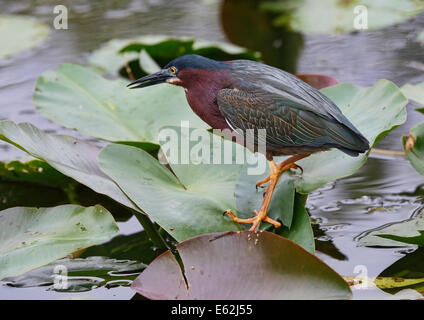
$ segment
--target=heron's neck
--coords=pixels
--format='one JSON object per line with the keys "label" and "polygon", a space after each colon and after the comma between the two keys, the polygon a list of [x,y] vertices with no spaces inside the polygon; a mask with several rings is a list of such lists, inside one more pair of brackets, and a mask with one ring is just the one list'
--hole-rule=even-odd
{"label": "heron's neck", "polygon": [[191,108],[199,117],[213,128],[216,129],[229,129],[229,127],[219,110],[216,100],[219,90],[229,87],[228,71],[224,70],[191,70],[190,74],[183,75],[182,77],[183,81],[179,84],[185,88],[187,100]]}

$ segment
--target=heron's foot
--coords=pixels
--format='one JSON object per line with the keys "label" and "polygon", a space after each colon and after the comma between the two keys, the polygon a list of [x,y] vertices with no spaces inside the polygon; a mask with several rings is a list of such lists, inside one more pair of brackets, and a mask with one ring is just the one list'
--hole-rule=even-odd
{"label": "heron's foot", "polygon": [[234,215],[230,209],[225,212],[225,213],[229,215],[235,222],[239,223],[252,224],[251,229],[250,227],[249,231],[254,231],[258,226],[261,221],[263,221],[267,222],[271,224],[276,228],[277,228],[281,227],[281,223],[275,220],[268,217],[265,211],[259,210],[261,211],[254,210],[255,215],[256,216],[248,219],[242,219],[238,218]]}
{"label": "heron's foot", "polygon": [[281,223],[268,217],[267,214],[268,209],[272,196],[272,195],[281,173],[292,168],[299,167],[293,163],[286,164],[280,168],[273,161],[268,164],[270,164],[270,176],[263,180],[258,182],[257,186],[267,182],[269,183],[265,191],[264,198],[259,211],[255,210],[254,209],[255,217],[247,219],[242,219],[235,217],[231,210],[227,210],[226,212],[235,222],[242,223],[252,224],[250,231],[256,230],[262,220],[272,224],[276,228],[281,227]]}
{"label": "heron's foot", "polygon": [[264,221],[272,224],[276,228],[281,227],[281,223],[268,217],[267,214],[268,210],[272,197],[274,191],[279,179],[280,175],[284,172],[291,169],[300,169],[303,173],[303,169],[294,162],[296,162],[304,158],[309,156],[311,154],[302,154],[293,156],[277,164],[273,160],[269,161],[270,173],[269,177],[263,180],[257,182],[256,187],[257,187],[267,182],[270,182],[265,190],[264,197],[259,211],[254,210],[255,217],[248,219],[240,219],[234,216],[231,210],[227,210],[226,214],[230,215],[235,222],[252,224],[250,229],[251,231],[256,229],[261,221]]}

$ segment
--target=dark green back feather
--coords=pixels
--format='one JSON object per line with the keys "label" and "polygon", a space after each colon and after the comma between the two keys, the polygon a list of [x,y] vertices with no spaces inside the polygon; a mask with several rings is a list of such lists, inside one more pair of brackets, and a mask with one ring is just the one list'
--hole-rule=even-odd
{"label": "dark green back feather", "polygon": [[338,107],[328,98],[320,92],[294,76],[281,70],[259,63],[246,60],[237,60],[232,62],[232,79],[235,89],[223,89],[218,94],[217,100],[220,110],[231,127],[241,130],[267,128],[267,144],[274,148],[295,147],[304,146],[320,148],[338,148],[347,153],[353,155],[364,152],[370,147],[367,140],[342,113]]}

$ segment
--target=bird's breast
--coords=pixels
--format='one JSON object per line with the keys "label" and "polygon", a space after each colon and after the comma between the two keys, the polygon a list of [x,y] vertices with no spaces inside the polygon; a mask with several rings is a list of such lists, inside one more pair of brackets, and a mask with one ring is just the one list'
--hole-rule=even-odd
{"label": "bird's breast", "polygon": [[204,121],[214,129],[230,129],[219,109],[217,102],[217,95],[220,90],[228,86],[229,73],[229,69],[222,70],[190,69],[188,70],[182,70],[178,75],[182,80],[181,86],[185,88],[186,96],[188,102],[193,111]]}
{"label": "bird's breast", "polygon": [[192,90],[188,89],[190,90],[186,90],[186,96],[188,103],[193,111],[204,121],[210,126],[214,129],[231,129],[228,125],[221,113],[218,106],[216,102],[216,96],[207,93],[199,94]]}

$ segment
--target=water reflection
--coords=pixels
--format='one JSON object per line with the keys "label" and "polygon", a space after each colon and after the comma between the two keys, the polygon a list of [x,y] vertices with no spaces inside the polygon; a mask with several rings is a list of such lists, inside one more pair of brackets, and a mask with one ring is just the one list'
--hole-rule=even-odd
{"label": "water reflection", "polygon": [[268,64],[275,66],[292,73],[296,72],[298,59],[303,46],[303,36],[299,33],[290,31],[285,28],[274,26],[273,21],[276,15],[259,9],[262,0],[226,0],[222,2],[221,16],[222,26],[226,35],[231,42],[244,47],[261,52],[264,61]]}
{"label": "water reflection", "polygon": [[[95,288],[103,287],[110,288],[118,286],[129,286],[145,267],[145,265],[136,261],[111,259],[98,256],[93,256],[86,258],[79,258],[71,259],[67,258],[58,260],[50,264],[26,273],[21,276],[3,279],[4,285],[16,288],[24,288],[45,287],[44,290],[52,290],[60,292],[83,292],[90,291]],[[56,277],[66,275],[66,280]]]}
{"label": "water reflection", "polygon": [[[387,159],[371,158],[361,170],[353,176],[336,182],[335,186],[321,190],[311,195],[308,201],[309,211],[314,218],[320,220],[319,227],[320,231],[318,240],[330,241],[330,250],[323,250],[323,254],[318,252],[319,256],[341,274],[353,276],[356,265],[364,265],[367,269],[369,277],[376,277],[387,267],[392,264],[404,255],[396,248],[378,248],[358,247],[357,242],[358,237],[364,233],[386,224],[404,220],[409,218],[418,210],[424,207],[424,199],[415,191],[420,190],[424,180],[422,176],[418,175],[405,159],[395,161]],[[356,297],[360,297],[365,292],[355,291]],[[369,297],[374,298],[378,297],[378,293],[374,292]],[[322,250],[323,244],[318,242],[317,249]],[[349,259],[339,259],[344,255]]]}

